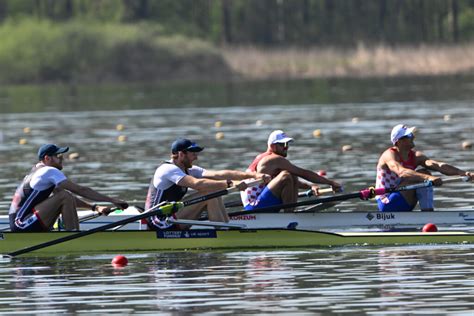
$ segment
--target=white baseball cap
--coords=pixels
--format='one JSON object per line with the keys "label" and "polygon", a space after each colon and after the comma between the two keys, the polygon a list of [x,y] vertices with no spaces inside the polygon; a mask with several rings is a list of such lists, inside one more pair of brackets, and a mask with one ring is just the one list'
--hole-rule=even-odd
{"label": "white baseball cap", "polygon": [[402,124],[398,124],[392,129],[391,136],[391,142],[395,145],[397,141],[401,139],[402,137],[407,136],[411,134],[413,134],[416,129],[416,127],[409,127],[406,125]]}
{"label": "white baseball cap", "polygon": [[288,137],[282,130],[274,130],[269,136],[267,144],[268,144],[269,147],[272,144],[281,143],[285,143],[293,141],[293,138]]}

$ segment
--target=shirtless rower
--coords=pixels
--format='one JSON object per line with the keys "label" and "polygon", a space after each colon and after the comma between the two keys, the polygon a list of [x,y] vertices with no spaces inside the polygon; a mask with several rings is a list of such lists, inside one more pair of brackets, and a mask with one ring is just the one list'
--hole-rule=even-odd
{"label": "shirtless rower", "polygon": [[[267,143],[267,151],[258,155],[250,165],[247,170],[249,172],[255,172],[269,174],[273,179],[266,185],[262,185],[249,188],[240,193],[245,210],[252,210],[260,208],[283,204],[293,203],[297,201],[298,193],[298,189],[311,189],[317,196],[319,188],[317,184],[327,184],[331,186],[334,192],[338,192],[342,189],[341,184],[319,175],[313,171],[296,166],[286,158],[289,147],[289,145],[294,139],[289,137],[281,130],[275,130],[269,135]],[[309,181],[309,183],[300,181],[299,178]],[[294,209],[286,209],[290,213]]]}

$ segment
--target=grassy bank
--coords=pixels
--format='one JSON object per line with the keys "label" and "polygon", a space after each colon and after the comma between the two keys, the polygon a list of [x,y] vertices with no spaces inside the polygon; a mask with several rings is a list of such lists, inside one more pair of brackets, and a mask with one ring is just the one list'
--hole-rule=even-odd
{"label": "grassy bank", "polygon": [[432,76],[472,73],[474,69],[474,44],[451,46],[390,47],[380,46],[369,47],[361,45],[353,49],[331,48],[301,48],[267,49],[251,47],[226,47],[220,49],[204,41],[166,33],[160,25],[155,23],[133,24],[104,24],[76,21],[58,24],[46,21],[28,19],[6,22],[0,26],[0,83],[14,84],[60,82],[87,83],[116,82],[156,82],[170,80],[196,80],[265,79],[345,77]]}

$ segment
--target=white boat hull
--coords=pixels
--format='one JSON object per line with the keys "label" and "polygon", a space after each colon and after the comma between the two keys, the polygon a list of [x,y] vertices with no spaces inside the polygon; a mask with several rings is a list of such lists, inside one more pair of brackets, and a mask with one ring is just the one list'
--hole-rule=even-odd
{"label": "white boat hull", "polygon": [[[324,212],[320,213],[316,212],[306,213],[251,213],[231,217],[231,224],[245,225],[246,228],[294,228],[304,230],[320,230],[352,227],[375,228],[393,228],[409,226],[422,226],[427,223],[431,223],[441,226],[474,226],[474,211],[466,210],[458,211],[446,211],[424,212],[415,211],[411,212],[395,212],[391,213],[371,212]],[[137,212],[133,210],[122,213],[98,217],[81,223],[81,229],[86,230],[120,220],[137,214]],[[132,222],[119,229],[122,230],[135,230],[146,229],[146,225],[136,222]],[[4,216],[0,216],[0,229],[8,228],[8,217]],[[205,228],[196,225],[192,228]],[[80,212],[84,215],[91,212]]]}

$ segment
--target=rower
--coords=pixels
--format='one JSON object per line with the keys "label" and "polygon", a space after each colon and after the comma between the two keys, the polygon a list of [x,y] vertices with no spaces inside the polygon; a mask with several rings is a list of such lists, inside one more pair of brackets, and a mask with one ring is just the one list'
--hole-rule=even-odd
{"label": "rower", "polygon": [[[181,201],[187,192],[189,188],[196,190],[198,195],[205,195],[217,191],[226,190],[234,185],[233,180],[242,181],[236,185],[239,190],[243,190],[247,188],[247,184],[241,180],[252,178],[261,178],[265,181],[270,181],[270,176],[253,172],[245,172],[230,170],[208,170],[192,164],[198,159],[198,154],[205,149],[188,139],[183,138],[179,138],[171,144],[171,159],[163,162],[156,169],[150,184],[146,199],[145,208],[148,210],[165,201]],[[205,210],[207,211],[209,220],[216,222],[229,222],[229,218],[227,214],[221,197],[219,197],[199,203],[187,206],[177,211],[173,216],[178,219],[197,220]],[[154,216],[148,219],[148,227],[155,230],[160,229],[166,229],[171,227],[170,221],[158,216]],[[177,225],[178,228],[186,228],[186,225]]]}
{"label": "rower", "polygon": [[[474,173],[463,170],[446,163],[434,160],[429,158],[423,153],[414,149],[415,145],[414,141],[416,128],[402,124],[394,126],[391,133],[391,142],[394,145],[383,152],[378,161],[377,167],[376,188],[394,189],[398,187],[415,183],[422,182],[426,180],[431,181],[434,186],[441,186],[443,182],[441,178],[437,176],[433,176],[430,171],[436,171],[446,175],[455,175],[466,176],[472,181]],[[383,212],[412,211],[418,202],[421,210],[422,211],[434,211],[434,200],[433,187],[429,186],[414,190],[398,192],[381,195],[376,198],[379,210]]]}
{"label": "rower", "polygon": [[[242,202],[244,206],[245,210],[254,210],[260,208],[283,204],[295,203],[298,196],[298,189],[313,190],[314,194],[319,196],[319,187],[315,184],[329,184],[334,192],[340,192],[342,188],[341,184],[326,178],[310,170],[299,167],[293,164],[286,158],[290,143],[294,139],[289,137],[281,130],[275,130],[269,135],[267,143],[267,151],[258,155],[250,165],[247,170],[249,172],[256,172],[268,174],[272,176],[272,180],[266,185],[262,185],[248,189],[241,193]],[[303,178],[311,183],[301,182],[298,178]],[[294,211],[293,207],[285,211]]]}
{"label": "rower", "polygon": [[79,230],[79,221],[76,207],[90,209],[104,214],[110,211],[109,207],[95,205],[80,199],[72,193],[92,201],[101,202],[109,202],[120,208],[127,208],[128,204],[123,200],[102,194],[88,187],[79,185],[70,180],[62,173],[63,165],[63,154],[68,151],[70,147],[59,147],[54,144],[45,144],[38,149],[38,157],[39,161],[25,177],[15,192],[9,211],[10,227],[13,232],[46,231],[51,230],[58,217],[62,215],[64,226],[67,231]]}

